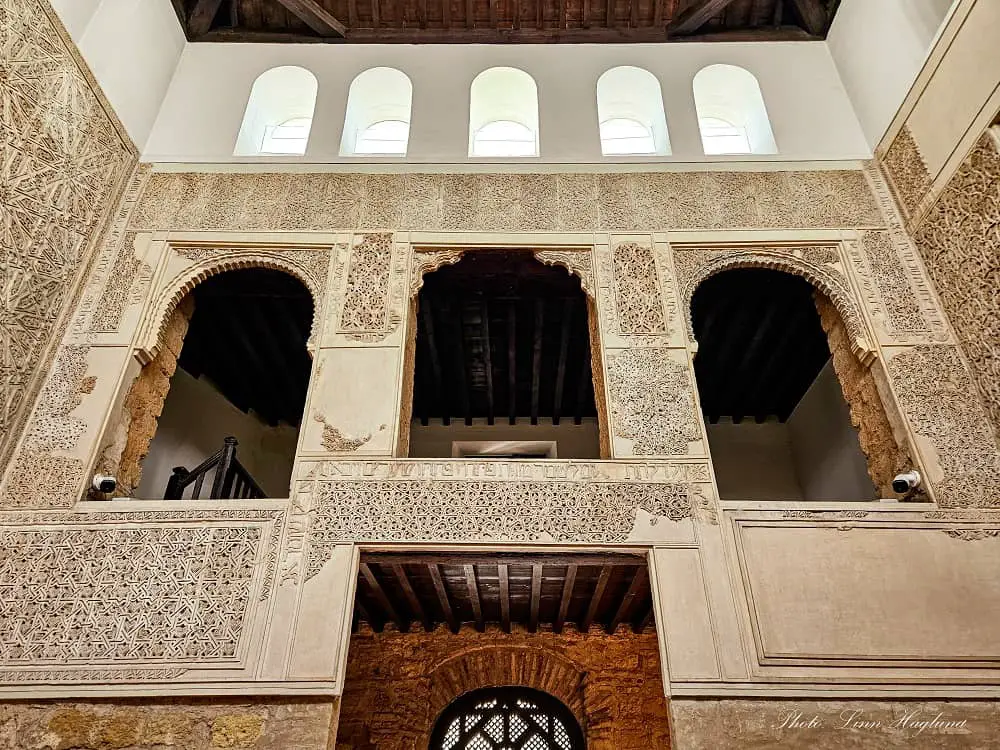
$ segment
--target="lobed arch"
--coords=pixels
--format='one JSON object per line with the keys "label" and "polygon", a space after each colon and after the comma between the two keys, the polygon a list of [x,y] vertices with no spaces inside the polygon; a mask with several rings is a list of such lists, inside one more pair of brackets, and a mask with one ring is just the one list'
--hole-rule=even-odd
{"label": "lobed arch", "polygon": [[[859,305],[846,281],[836,273],[795,253],[795,247],[784,251],[769,249],[728,249],[720,248],[715,250],[694,250],[712,256],[688,269],[681,280],[681,296],[685,311],[685,323],[688,339],[697,346],[693,328],[692,301],[695,292],[702,282],[711,277],[729,270],[745,268],[759,268],[778,271],[802,278],[827,297],[835,307],[850,335],[852,351],[864,367],[870,365],[876,357],[876,347],[866,325]],[[676,256],[683,255],[686,251],[679,249]]]}
{"label": "lobed arch", "polygon": [[213,248],[198,247],[194,248],[174,248],[175,253],[192,255],[194,262],[163,285],[152,306],[150,315],[142,328],[134,349],[135,356],[143,366],[155,359],[161,345],[168,320],[185,296],[206,279],[230,271],[254,268],[270,269],[287,273],[302,283],[309,291],[313,304],[313,316],[307,348],[311,357],[315,350],[320,330],[325,293],[326,271],[330,253],[323,249],[313,249],[273,251],[249,250],[220,251]]}

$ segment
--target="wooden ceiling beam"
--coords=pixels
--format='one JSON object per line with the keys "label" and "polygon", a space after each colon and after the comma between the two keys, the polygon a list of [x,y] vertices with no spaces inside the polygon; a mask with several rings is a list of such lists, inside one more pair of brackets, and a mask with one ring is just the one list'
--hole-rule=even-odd
{"label": "wooden ceiling beam", "polygon": [[490,22],[491,28],[498,28],[499,25],[498,20],[498,10],[497,5],[500,0],[488,0]]}
{"label": "wooden ceiling beam", "polygon": [[560,603],[556,619],[553,626],[555,632],[560,633],[564,626],[571,601],[574,586],[578,570],[577,564],[568,564],[567,568],[560,600]]}
{"label": "wooden ceiling beam", "polygon": [[647,567],[643,564],[637,570],[613,618],[607,627],[607,633],[613,635],[621,623],[624,622],[627,614],[633,605],[636,599],[646,586],[648,574]]}
{"label": "wooden ceiling beam", "polygon": [[594,620],[607,585],[613,568],[609,565],[602,568],[585,615],[579,626],[580,632],[586,633]]}
{"label": "wooden ceiling beam", "polygon": [[508,303],[507,317],[508,339],[508,419],[510,425],[515,425],[517,416],[516,398],[517,390],[517,345],[517,302],[511,299]]}
{"label": "wooden ceiling beam", "polygon": [[195,4],[191,10],[187,17],[187,31],[191,38],[196,38],[202,36],[209,31],[212,22],[217,14],[222,3],[222,0],[196,0]]}
{"label": "wooden ceiling beam", "polygon": [[371,569],[368,563],[362,562],[360,565],[360,571],[372,592],[375,598],[388,616],[397,626],[401,632],[406,632],[409,628],[409,623],[403,620],[388,598],[383,588]]}
{"label": "wooden ceiling beam", "polygon": [[390,566],[398,581],[413,615],[422,622],[425,631],[430,633],[433,629],[433,624],[421,604],[411,584],[402,564],[397,563]]}
{"label": "wooden ceiling beam", "polygon": [[542,564],[536,563],[532,565],[531,584],[529,622],[528,626],[529,632],[533,633],[537,632],[539,620],[539,614],[541,599]]}
{"label": "wooden ceiling beam", "polygon": [[541,299],[537,299],[535,305],[533,352],[532,361],[531,408],[530,423],[537,426],[540,406],[540,382],[543,340],[545,302]]}
{"label": "wooden ceiling beam", "polygon": [[421,564],[463,568],[468,565],[487,565],[492,566],[504,564],[526,567],[536,564],[555,566],[562,565],[573,565],[591,567],[634,567],[645,560],[645,554],[641,552],[597,553],[584,553],[550,552],[537,554],[517,552],[422,553],[412,552],[369,552],[364,555],[364,562],[382,565],[403,564]]}
{"label": "wooden ceiling beam", "polygon": [[569,0],[555,0],[558,4],[558,25],[560,30],[567,29],[567,7]]}
{"label": "wooden ceiling beam", "polygon": [[509,586],[509,566],[505,564],[499,564],[498,568],[500,595],[501,625],[505,633],[511,633],[510,595]]}
{"label": "wooden ceiling beam", "polygon": [[[443,397],[443,372],[435,334],[434,319],[430,295],[421,297],[418,301],[426,349],[430,360],[434,383],[435,401],[439,408],[445,405]],[[442,408],[442,419],[445,426],[450,425],[450,414],[447,413],[447,408]]]}
{"label": "wooden ceiling beam", "polygon": [[336,36],[345,37],[348,28],[315,0],[276,0],[286,9],[301,20],[320,36]]}
{"label": "wooden ceiling beam", "polygon": [[483,296],[480,307],[481,317],[482,351],[486,384],[487,414],[487,425],[493,425],[495,421],[494,392],[493,372],[489,317],[489,307],[487,298]]}
{"label": "wooden ceiling beam", "polygon": [[379,0],[371,0],[371,9],[373,30],[378,30],[381,23],[380,4]]}
{"label": "wooden ceiling beam", "polygon": [[460,298],[449,304],[449,308],[444,311],[445,318],[451,321],[452,331],[454,341],[453,352],[453,368],[458,376],[459,396],[463,409],[463,414],[466,425],[472,425],[471,400],[469,390],[465,351],[463,313],[463,302]]}
{"label": "wooden ceiling beam", "polygon": [[448,594],[441,574],[439,565],[434,563],[428,563],[427,568],[441,608],[448,626],[454,633],[458,633],[460,626],[452,608]]}
{"label": "wooden ceiling beam", "polygon": [[465,11],[466,19],[466,29],[473,29],[475,20],[475,5],[474,0],[466,0],[466,13]]}
{"label": "wooden ceiling beam", "polygon": [[811,34],[818,35],[823,34],[826,28],[828,20],[826,11],[820,0],[791,0],[794,6],[805,27]]}
{"label": "wooden ceiling beam", "polygon": [[615,26],[615,16],[616,0],[606,0],[606,25],[609,29],[613,29]]}
{"label": "wooden ceiling beam", "polygon": [[473,612],[476,630],[480,632],[485,632],[485,623],[483,615],[482,606],[476,577],[475,566],[471,564],[463,565],[465,574],[469,597]]}
{"label": "wooden ceiling beam", "polygon": [[451,29],[452,21],[451,10],[452,12],[451,0],[442,0],[442,22],[443,26],[446,31]]}
{"label": "wooden ceiling beam", "polygon": [[564,391],[570,332],[574,311],[574,299],[570,297],[564,300],[563,311],[563,318],[560,337],[560,345],[558,357],[555,384],[553,410],[553,424],[558,425],[561,419]]}
{"label": "wooden ceiling beam", "polygon": [[635,633],[641,633],[652,624],[655,624],[655,603],[652,603],[648,611],[640,621],[632,627]]}
{"label": "wooden ceiling beam", "polygon": [[589,29],[591,26],[591,0],[583,0],[582,17],[582,25],[584,29]]}
{"label": "wooden ceiling beam", "polygon": [[683,35],[695,32],[712,18],[721,14],[734,0],[700,0],[679,15],[669,27],[672,35]]}
{"label": "wooden ceiling beam", "polygon": [[536,27],[539,32],[544,32],[544,4],[545,0],[535,0],[536,14]]}
{"label": "wooden ceiling beam", "polygon": [[665,24],[665,10],[666,0],[654,0],[654,13],[653,26],[657,28],[663,28]]}

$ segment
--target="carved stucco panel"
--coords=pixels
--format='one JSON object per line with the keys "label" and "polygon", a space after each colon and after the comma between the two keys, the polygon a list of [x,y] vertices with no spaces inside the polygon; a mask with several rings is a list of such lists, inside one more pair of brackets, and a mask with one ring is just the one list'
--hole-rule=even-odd
{"label": "carved stucco panel", "polygon": [[991,418],[994,433],[1000,437],[1000,291],[1000,149],[998,145],[998,129],[986,132],[951,179],[915,234],[915,241],[970,365],[972,372]]}
{"label": "carved stucco panel", "polygon": [[572,174],[410,174],[404,175],[314,174],[309,175],[170,173],[154,174],[133,223],[133,229],[260,231],[352,230],[487,231],[659,231],[673,229],[851,227],[880,226],[879,212],[860,171],[824,171],[820,172],[747,172],[649,173],[618,175]]}
{"label": "carved stucco panel", "polygon": [[915,212],[931,187],[931,178],[918,146],[908,127],[904,126],[897,135],[886,152],[883,161],[884,168],[899,202],[907,217],[911,217]]}
{"label": "carved stucco panel", "polygon": [[51,343],[60,339],[67,320],[64,313],[77,290],[77,279],[90,258],[108,214],[135,163],[135,150],[109,108],[53,10],[45,0],[0,0],[0,60],[4,61],[0,82],[0,130],[3,134],[3,159],[0,163],[0,204],[4,218],[0,222],[0,353],[0,464],[4,466],[27,419],[33,395],[39,389],[54,352]]}
{"label": "carved stucco panel", "polygon": [[679,456],[703,452],[701,427],[695,404],[693,383],[685,360],[686,351],[678,349],[648,348],[606,350],[609,408],[616,456]]}
{"label": "carved stucco panel", "polygon": [[346,261],[346,274],[340,294],[341,299],[336,332],[350,342],[371,343],[382,342],[398,330],[403,319],[409,288],[407,273],[409,250],[408,244],[394,242],[393,233],[356,234]]}
{"label": "carved stucco panel", "polygon": [[887,370],[893,390],[915,436],[918,448],[931,475],[936,501],[943,508],[976,507],[1000,507],[1000,498],[995,489],[995,478],[1000,472],[1000,452],[971,376],[956,347],[950,345],[886,348]]}

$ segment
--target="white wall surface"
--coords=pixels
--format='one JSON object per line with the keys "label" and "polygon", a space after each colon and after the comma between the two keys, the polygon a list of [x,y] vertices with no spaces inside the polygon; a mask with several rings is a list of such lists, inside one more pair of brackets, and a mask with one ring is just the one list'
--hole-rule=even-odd
{"label": "white wall surface", "polygon": [[140,150],[144,148],[186,43],[183,32],[169,0],[51,0],[103,91],[132,139]]}
{"label": "white wall surface", "polygon": [[195,379],[179,366],[171,380],[169,392],[147,457],[142,464],[142,479],[135,495],[144,499],[161,499],[174,467],[181,466],[192,469],[222,447],[224,438],[231,435],[238,439],[237,458],[266,492],[269,497],[284,498],[289,496],[291,474],[298,433],[296,428],[282,424],[275,427],[267,425],[255,415],[242,412],[230,403],[209,383],[202,379]]}
{"label": "white wall surface", "polygon": [[952,0],[842,0],[827,40],[828,47],[852,102],[869,145],[873,149],[878,143],[909,90],[926,57],[932,43],[952,4]]}
{"label": "white wall surface", "polygon": [[[719,62],[747,67],[759,80],[780,153],[773,156],[739,157],[770,160],[855,160],[872,155],[825,43],[813,43],[693,43],[662,45],[364,45],[190,44],[185,48],[144,153],[145,160],[168,162],[217,162],[248,161],[232,154],[251,87],[258,74],[278,65],[302,65],[319,78],[319,94],[308,152],[304,157],[256,157],[253,161],[371,164],[373,158],[339,157],[349,84],[358,73],[375,66],[397,67],[413,81],[413,107],[409,148],[406,159],[381,157],[373,161],[451,164],[484,162],[468,155],[469,86],[478,73],[492,66],[514,66],[530,73],[538,84],[541,157],[513,160],[520,163],[606,163],[610,161],[690,162],[732,160],[728,157],[703,156],[692,92],[693,76],[704,66]],[[595,87],[600,74],[617,65],[635,65],[649,70],[661,81],[673,154],[668,157],[602,157],[600,145]]]}
{"label": "white wall surface", "polygon": [[863,501],[876,499],[876,491],[868,475],[865,455],[861,452],[857,430],[851,425],[849,411],[831,362],[828,362],[794,410],[787,423],[795,470],[805,499],[819,501]]}
{"label": "white wall surface", "polygon": [[575,425],[572,419],[563,419],[558,426],[542,420],[535,426],[526,421],[512,426],[505,419],[497,418],[494,425],[488,425],[485,419],[476,419],[468,426],[460,419],[451,421],[450,426],[445,426],[438,420],[432,420],[425,426],[418,421],[412,422],[410,433],[410,458],[447,458],[452,456],[452,441],[555,441],[557,445],[557,458],[562,459],[600,459],[599,429],[596,419],[584,419],[580,425]]}
{"label": "white wall surface", "polygon": [[101,0],[48,0],[57,13],[73,40],[79,43],[87,27],[101,2]]}

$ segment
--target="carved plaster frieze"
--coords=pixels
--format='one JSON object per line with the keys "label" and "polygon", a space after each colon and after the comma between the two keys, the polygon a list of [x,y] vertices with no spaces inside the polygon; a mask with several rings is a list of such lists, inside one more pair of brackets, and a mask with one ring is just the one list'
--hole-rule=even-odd
{"label": "carved plaster frieze", "polygon": [[908,127],[904,126],[897,135],[886,152],[883,161],[884,167],[900,205],[908,217],[912,217],[931,187],[931,178],[917,143]]}
{"label": "carved plaster frieze", "polygon": [[680,323],[671,278],[669,252],[665,245],[652,244],[651,238],[620,240],[612,236],[610,246],[597,246],[595,253],[597,268],[599,311],[603,330],[619,341],[619,345],[662,347],[673,345],[674,334]]}
{"label": "carved plaster frieze", "polygon": [[933,487],[938,505],[945,508],[978,507],[1000,507],[1000,497],[995,490],[995,478],[1000,472],[1000,451],[971,377],[955,345],[907,347],[887,354],[887,374],[900,406],[917,438],[917,444],[934,476]]}
{"label": "carved plaster frieze", "polygon": [[356,236],[347,261],[346,280],[343,292],[337,332],[350,340],[371,343],[382,341],[397,330],[403,318],[406,295],[404,289],[408,247],[394,243],[392,233],[373,233]]}
{"label": "carved plaster frieze", "polygon": [[879,339],[886,344],[921,343],[942,343],[950,340],[950,333],[916,253],[908,237],[895,237],[891,231],[869,230],[861,233],[860,240],[845,241],[844,246],[864,302],[874,322]]}
{"label": "carved plaster frieze", "polygon": [[631,454],[639,456],[683,456],[690,452],[690,444],[701,440],[702,436],[693,393],[693,386],[687,366],[674,360],[669,349],[636,348],[607,351],[608,388],[613,437],[631,440]]}
{"label": "carved plaster frieze", "polygon": [[146,361],[151,360],[158,349],[169,316],[182,298],[208,277],[228,271],[247,268],[268,268],[286,271],[300,280],[310,292],[313,300],[313,314],[311,332],[306,348],[313,352],[323,323],[331,248],[270,247],[257,245],[237,246],[192,246],[178,245],[169,247],[174,256],[186,262],[171,277],[159,285],[159,290],[150,306],[151,313],[143,325],[138,339],[140,352]]}
{"label": "carved plaster frieze", "polygon": [[192,670],[210,668],[244,678],[251,622],[257,609],[273,592],[284,510],[216,510],[85,513],[5,513],[0,520],[0,544],[19,553],[0,557],[0,691],[3,683],[38,682],[58,683],[163,682],[177,680]]}
{"label": "carved plaster frieze", "polygon": [[308,510],[306,578],[318,573],[335,547],[349,541],[366,541],[622,543],[627,541],[636,527],[638,512],[673,522],[714,517],[714,499],[706,464],[637,465],[573,462],[520,464],[511,462],[321,462],[313,464],[295,485],[296,502]]}
{"label": "carved plaster frieze", "polygon": [[968,361],[991,418],[994,433],[1000,437],[1000,297],[997,290],[1000,283],[1000,153],[998,129],[994,128],[985,133],[953,176],[915,233],[915,241]]}
{"label": "carved plaster frieze", "polygon": [[546,265],[563,267],[572,275],[576,276],[580,279],[581,287],[585,294],[593,300],[596,296],[596,287],[594,279],[592,256],[591,248],[577,250],[543,250],[534,252],[534,256],[537,260]]}
{"label": "carved plaster frieze", "polygon": [[55,351],[51,343],[60,339],[69,320],[66,315],[79,291],[79,279],[91,257],[116,199],[135,164],[136,152],[90,75],[56,15],[46,0],[0,0],[3,32],[0,36],[0,103],[0,130],[3,134],[4,159],[0,179],[0,288],[3,292],[0,350],[4,353],[0,375],[0,466],[4,466],[26,422],[34,395],[39,391]]}
{"label": "carved plaster frieze", "polygon": [[256,231],[406,230],[429,231],[662,231],[674,229],[867,227],[880,225],[879,213],[860,171],[821,171],[817,172],[727,172],[606,174],[409,174],[403,175],[319,174],[155,173],[132,225],[136,229]]}
{"label": "carved plaster frieze", "polygon": [[409,293],[411,300],[418,294],[423,285],[425,276],[447,265],[452,265],[458,263],[467,250],[458,248],[440,249],[434,249],[424,250],[415,248],[412,254]]}
{"label": "carved plaster frieze", "polygon": [[861,309],[844,272],[838,248],[832,245],[802,246],[749,246],[696,247],[678,246],[673,247],[674,264],[683,308],[688,311],[685,322],[689,339],[695,344],[692,318],[690,314],[692,298],[699,284],[709,277],[728,270],[740,268],[768,268],[801,276],[829,298],[840,314],[851,336],[853,351],[864,364],[873,360],[876,347],[865,323]]}

